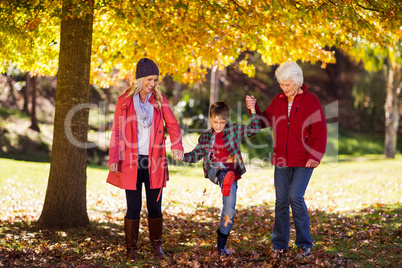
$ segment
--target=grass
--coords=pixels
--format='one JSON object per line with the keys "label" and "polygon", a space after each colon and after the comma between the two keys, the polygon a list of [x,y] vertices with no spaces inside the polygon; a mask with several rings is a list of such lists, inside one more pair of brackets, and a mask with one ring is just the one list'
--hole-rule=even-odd
{"label": "grass", "polygon": [[[357,133],[339,133],[339,139],[336,133],[332,138],[330,133],[329,135],[328,144],[328,148],[335,147],[334,151],[340,154],[358,156],[363,156],[369,154],[384,154],[384,143],[385,139],[383,134],[377,134]],[[402,138],[399,136],[397,143],[397,153],[402,153]]]}
{"label": "grass", "polygon": [[2,119],[6,119],[10,117],[14,117],[18,118],[29,119],[29,115],[25,114],[20,110],[16,109],[12,109],[1,107],[0,110],[0,116]]}
{"label": "grass", "polygon": [[[369,155],[362,157],[341,156],[334,162],[324,162],[314,172],[305,196],[310,213],[312,236],[315,244],[311,258],[301,259],[297,254],[297,248],[294,244],[295,230],[291,230],[291,250],[284,258],[272,258],[270,241],[274,215],[273,167],[247,166],[248,171],[239,184],[235,224],[228,244],[235,256],[229,264],[213,255],[214,235],[221,204],[219,188],[203,178],[201,165],[189,167],[170,165],[170,181],[164,191],[163,206],[166,226],[164,244],[169,257],[165,262],[151,261],[151,253],[146,240],[140,246],[144,260],[139,263],[139,267],[160,266],[169,267],[209,265],[246,267],[245,262],[253,267],[304,266],[316,266],[381,267],[402,264],[401,252],[402,176],[401,155],[392,160],[379,155]],[[125,212],[124,192],[106,183],[107,168],[90,165],[87,170],[87,205],[92,227],[87,230],[51,232],[33,230],[30,224],[38,218],[43,205],[50,165],[46,163],[26,162],[0,158],[0,168],[3,178],[0,182],[0,206],[5,209],[0,211],[0,255],[4,253],[7,258],[14,255],[15,260],[30,259],[29,254],[44,255],[49,263],[57,264],[62,259],[71,263],[110,266],[125,266],[122,257],[124,253],[124,236],[121,225]],[[142,237],[147,237],[145,206],[141,226]]]}

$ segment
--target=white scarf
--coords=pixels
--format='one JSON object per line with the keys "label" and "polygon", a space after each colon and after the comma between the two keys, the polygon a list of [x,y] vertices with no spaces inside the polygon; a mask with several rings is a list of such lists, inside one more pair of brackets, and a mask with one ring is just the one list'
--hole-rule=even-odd
{"label": "white scarf", "polygon": [[141,125],[141,126],[145,128],[149,128],[151,126],[153,117],[154,109],[154,108],[148,101],[152,94],[152,92],[151,92],[147,94],[146,99],[144,103],[142,103],[140,99],[139,94],[134,95],[134,106],[137,116],[138,121]]}

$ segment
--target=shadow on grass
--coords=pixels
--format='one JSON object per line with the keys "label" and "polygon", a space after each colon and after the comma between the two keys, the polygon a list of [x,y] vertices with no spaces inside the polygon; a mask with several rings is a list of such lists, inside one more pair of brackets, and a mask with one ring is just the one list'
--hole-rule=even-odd
{"label": "shadow on grass", "polygon": [[[346,267],[375,266],[401,266],[401,217],[402,213],[401,204],[379,205],[344,214],[318,210],[310,211],[311,231],[314,244],[312,255],[302,258],[293,242],[295,238],[295,231],[291,228],[291,237],[290,250],[283,256],[272,255],[271,235],[274,219],[273,208],[267,205],[241,208],[237,210],[234,226],[228,240],[227,247],[232,254],[229,258],[219,257],[216,252],[216,231],[220,212],[218,208],[200,208],[193,214],[177,213],[164,215],[164,226],[163,247],[167,257],[163,260],[156,260],[153,256],[149,239],[146,216],[142,214],[140,229],[139,250],[140,261],[136,265],[140,267],[158,266],[163,267],[200,267],[204,266],[247,267],[292,267],[305,265]],[[1,221],[0,266],[11,267],[40,266],[45,267],[71,267],[82,265],[81,267],[118,267],[130,265],[125,261],[125,240],[122,219],[114,218],[110,215],[103,221],[92,221],[90,227],[83,229],[73,229],[60,231],[39,230],[27,219],[12,223]]]}
{"label": "shadow on grass", "polygon": [[36,152],[34,153],[28,153],[24,154],[18,153],[8,153],[0,152],[0,158],[23,161],[41,163],[50,163],[51,158],[49,154],[40,154]]}

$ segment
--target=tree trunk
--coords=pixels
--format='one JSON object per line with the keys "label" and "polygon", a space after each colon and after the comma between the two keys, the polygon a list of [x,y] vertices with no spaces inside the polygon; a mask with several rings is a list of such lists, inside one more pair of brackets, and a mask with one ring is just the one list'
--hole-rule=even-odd
{"label": "tree trunk", "polygon": [[31,117],[31,124],[30,128],[35,131],[40,132],[40,129],[38,125],[36,114],[36,96],[37,80],[37,76],[33,76],[32,78],[31,76],[31,83],[30,83],[32,88],[31,93],[32,91],[32,101],[30,119]]}
{"label": "tree trunk", "polygon": [[210,91],[210,105],[211,105],[218,100],[219,92],[219,73],[218,66],[216,65],[211,68],[211,72]]}
{"label": "tree trunk", "polygon": [[[89,4],[91,8],[76,12],[71,12],[72,6],[66,4],[71,1],[65,0],[63,6],[63,14],[67,14],[61,21],[61,34],[57,88],[51,164],[46,196],[43,208],[38,224],[42,228],[50,228],[63,229],[81,227],[85,227],[90,224],[86,208],[86,177],[87,159],[86,148],[89,110],[81,107],[88,107],[89,100],[90,68],[93,16],[93,0],[88,1],[82,0],[82,6]],[[76,17],[77,12],[81,17]],[[71,141],[78,141],[77,144]]]}
{"label": "tree trunk", "polygon": [[399,95],[401,84],[401,68],[400,68],[394,64],[390,63],[388,67],[387,82],[387,92],[386,101],[384,106],[385,112],[385,138],[384,153],[387,158],[394,158],[396,153],[397,143],[397,138],[399,126],[399,121],[400,117],[399,112]]}
{"label": "tree trunk", "polygon": [[333,86],[333,90],[337,93],[337,98],[340,99],[344,98],[344,89],[345,87],[343,83],[341,75],[342,75],[342,65],[346,65],[344,63],[345,56],[343,55],[341,50],[336,48],[332,48],[332,50],[335,50],[335,54],[336,62],[335,64],[328,64],[325,69],[328,74],[329,74],[331,81],[331,85]]}
{"label": "tree trunk", "polygon": [[182,88],[183,88],[182,84],[178,82],[174,81],[173,98],[173,106],[177,105],[180,100]]}
{"label": "tree trunk", "polygon": [[[218,65],[216,65],[211,68],[210,91],[210,101],[209,106],[210,106],[215,102],[218,100],[219,92],[219,75]],[[211,128],[211,124],[209,120],[208,121],[208,128]],[[209,115],[209,108],[208,110],[208,117]]]}
{"label": "tree trunk", "polygon": [[14,91],[13,80],[12,76],[7,73],[6,74],[7,81],[9,85],[9,94],[7,100],[8,103],[12,106],[16,106],[17,104],[16,98],[14,94]]}
{"label": "tree trunk", "polygon": [[26,83],[23,94],[24,100],[23,108],[23,112],[26,114],[29,114],[29,95],[31,84],[30,74],[28,71],[26,74],[25,80],[26,78]]}

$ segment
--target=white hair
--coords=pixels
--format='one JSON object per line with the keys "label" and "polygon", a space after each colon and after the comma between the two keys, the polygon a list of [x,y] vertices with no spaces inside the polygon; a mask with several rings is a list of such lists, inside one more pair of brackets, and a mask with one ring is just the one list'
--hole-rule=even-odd
{"label": "white hair", "polygon": [[278,82],[281,83],[287,80],[291,80],[300,86],[303,84],[303,74],[302,70],[299,65],[295,62],[286,62],[284,63],[283,63],[277,68],[275,72],[275,76]]}

